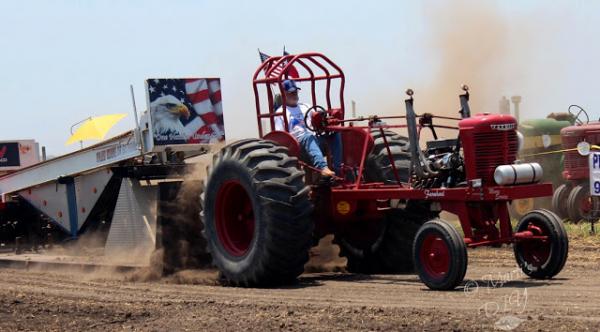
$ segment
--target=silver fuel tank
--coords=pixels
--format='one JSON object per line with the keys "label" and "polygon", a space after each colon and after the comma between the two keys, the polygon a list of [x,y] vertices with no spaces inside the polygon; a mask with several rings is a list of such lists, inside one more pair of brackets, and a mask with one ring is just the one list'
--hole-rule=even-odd
{"label": "silver fuel tank", "polygon": [[543,169],[539,163],[522,163],[524,164],[501,165],[496,168],[494,174],[494,180],[499,185],[509,185],[522,184],[535,183],[540,181],[543,175]]}

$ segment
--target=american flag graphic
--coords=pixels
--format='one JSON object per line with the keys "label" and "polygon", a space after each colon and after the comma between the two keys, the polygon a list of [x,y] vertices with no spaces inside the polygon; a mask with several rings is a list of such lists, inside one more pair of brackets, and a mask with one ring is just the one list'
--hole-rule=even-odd
{"label": "american flag graphic", "polygon": [[[292,65],[288,68],[287,72],[287,76],[291,78],[299,78],[299,74],[296,68]],[[269,55],[258,50],[259,55],[261,63],[262,62],[264,62],[272,56],[269,56]],[[285,46],[284,48],[283,52],[283,56],[286,56],[290,54],[285,50]],[[281,67],[284,67],[287,62],[281,63]],[[265,72],[269,70],[271,68],[269,67],[265,67]]]}
{"label": "american flag graphic", "polygon": [[[219,78],[189,78],[187,79],[147,79],[147,87],[154,130],[155,144],[159,145],[185,143],[214,143],[225,139],[220,83]],[[161,111],[173,118],[167,118],[160,114]],[[172,112],[174,108],[181,110],[181,113]]]}
{"label": "american flag graphic", "polygon": [[260,61],[263,62],[265,62],[269,57],[270,59],[270,56],[264,53],[259,50],[258,52],[259,52]]}

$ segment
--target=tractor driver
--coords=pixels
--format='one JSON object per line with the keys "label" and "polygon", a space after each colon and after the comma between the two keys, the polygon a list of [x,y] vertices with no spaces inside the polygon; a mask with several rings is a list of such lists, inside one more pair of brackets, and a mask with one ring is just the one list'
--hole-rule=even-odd
{"label": "tractor driver", "polygon": [[[327,177],[333,176],[340,171],[342,156],[342,150],[341,137],[339,132],[328,135],[315,136],[315,133],[308,129],[304,121],[304,117],[309,108],[308,106],[299,102],[298,90],[300,89],[293,80],[286,80],[283,82],[286,104],[286,109],[289,133],[293,135],[299,143],[303,153],[307,155],[312,165],[321,170],[321,175]],[[335,172],[329,168],[319,144],[325,144],[326,143],[330,151]],[[281,115],[275,118],[275,130],[285,131],[284,119]],[[282,112],[284,106],[280,106],[275,112]],[[311,117],[309,115],[306,121],[310,121]]]}

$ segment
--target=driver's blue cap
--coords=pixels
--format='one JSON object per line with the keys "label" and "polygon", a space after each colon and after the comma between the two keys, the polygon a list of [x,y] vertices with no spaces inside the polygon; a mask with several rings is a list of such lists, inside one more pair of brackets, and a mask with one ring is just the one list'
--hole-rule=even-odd
{"label": "driver's blue cap", "polygon": [[289,79],[284,81],[283,82],[283,87],[286,92],[295,92],[298,90],[302,90],[296,85],[295,81]]}

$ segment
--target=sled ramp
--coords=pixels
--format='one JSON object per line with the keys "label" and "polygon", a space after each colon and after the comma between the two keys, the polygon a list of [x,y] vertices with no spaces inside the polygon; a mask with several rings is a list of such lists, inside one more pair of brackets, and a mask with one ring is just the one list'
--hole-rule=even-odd
{"label": "sled ramp", "polygon": [[111,227],[107,239],[104,253],[106,257],[110,257],[116,263],[133,263],[148,264],[152,253],[155,247],[157,190],[157,186],[142,186],[139,181],[134,181],[129,178],[127,178],[122,181],[115,208]]}

